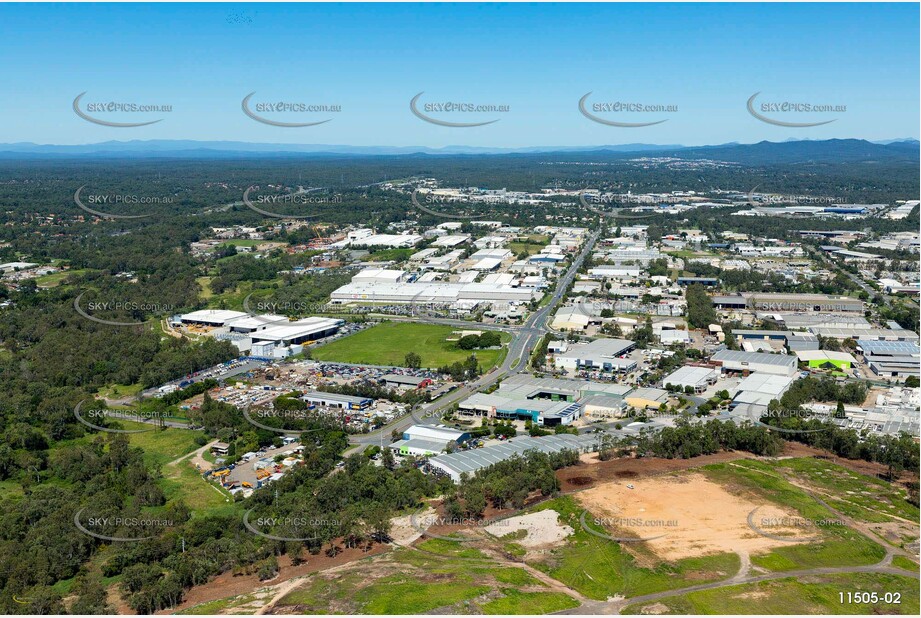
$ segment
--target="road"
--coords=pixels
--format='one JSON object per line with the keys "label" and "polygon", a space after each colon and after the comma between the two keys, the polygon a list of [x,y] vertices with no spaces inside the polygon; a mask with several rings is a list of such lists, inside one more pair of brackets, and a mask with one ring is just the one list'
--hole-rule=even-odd
{"label": "road", "polygon": [[[549,332],[549,319],[599,238],[602,231],[598,230],[587,239],[582,250],[567,270],[558,280],[552,296],[548,303],[531,314],[522,326],[516,329],[506,328],[501,329],[513,333],[513,338],[508,345],[508,353],[500,366],[433,402],[420,406],[410,414],[395,420],[375,431],[350,437],[351,443],[358,447],[389,443],[391,433],[395,430],[401,433],[412,425],[438,416],[438,412],[482,389],[489,387],[509,375],[526,371],[531,352],[545,334]],[[465,322],[466,328],[476,328],[477,324]]]}

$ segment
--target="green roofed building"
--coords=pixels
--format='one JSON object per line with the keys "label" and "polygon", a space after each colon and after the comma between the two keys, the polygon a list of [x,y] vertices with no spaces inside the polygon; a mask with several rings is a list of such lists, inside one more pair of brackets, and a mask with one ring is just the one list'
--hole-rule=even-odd
{"label": "green roofed building", "polygon": [[828,369],[840,370],[849,369],[856,364],[856,360],[851,354],[847,353],[824,350],[801,350],[796,352],[797,357],[800,362],[806,363],[809,368]]}

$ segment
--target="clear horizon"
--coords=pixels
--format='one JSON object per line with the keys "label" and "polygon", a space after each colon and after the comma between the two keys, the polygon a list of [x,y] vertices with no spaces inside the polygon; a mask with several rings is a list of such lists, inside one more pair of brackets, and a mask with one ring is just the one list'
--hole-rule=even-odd
{"label": "clear horizon", "polygon": [[[7,87],[0,96],[4,119],[0,143],[28,142],[52,145],[88,145],[109,141],[184,140],[357,147],[587,148],[627,144],[703,146],[739,142],[841,139],[894,140],[919,138],[918,4],[853,4],[655,4],[325,5],[257,4],[3,5],[0,10],[7,31],[0,43]],[[109,102],[171,106],[169,111],[112,114],[103,107]],[[76,115],[73,100],[85,91],[79,106],[89,117],[106,122],[161,121],[147,126],[111,127]],[[328,106],[324,112],[273,112],[267,103]],[[442,112],[437,106],[443,102],[491,106],[490,112]],[[783,104],[831,105],[834,111],[790,112]],[[657,111],[612,111],[609,104],[652,105]],[[650,126],[611,126],[588,118],[578,107],[581,98],[587,113],[604,121]],[[248,108],[266,123],[248,116],[241,109],[244,97],[255,91]],[[313,126],[282,127],[271,122],[327,122]],[[751,106],[770,121],[760,120],[747,110],[748,99],[761,92]],[[499,121],[474,127],[445,126],[438,122],[475,124]],[[791,127],[779,124],[828,122],[819,126]],[[415,109],[409,102],[422,92]]]}

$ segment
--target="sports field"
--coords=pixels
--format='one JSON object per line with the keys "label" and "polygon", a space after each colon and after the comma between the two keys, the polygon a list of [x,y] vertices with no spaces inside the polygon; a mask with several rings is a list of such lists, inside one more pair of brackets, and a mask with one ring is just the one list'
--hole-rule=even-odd
{"label": "sports field", "polygon": [[[364,364],[403,366],[406,353],[414,352],[420,356],[423,367],[436,368],[464,360],[471,354],[476,354],[482,367],[489,368],[496,364],[505,350],[461,350],[450,338],[455,337],[456,328],[443,325],[400,322],[387,322],[311,350],[311,355],[315,360]],[[507,343],[509,336],[502,332],[502,342]]]}

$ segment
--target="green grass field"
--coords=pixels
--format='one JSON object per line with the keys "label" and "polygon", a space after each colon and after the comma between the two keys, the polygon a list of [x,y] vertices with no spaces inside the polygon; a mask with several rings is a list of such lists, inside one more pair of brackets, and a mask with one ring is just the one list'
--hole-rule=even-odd
{"label": "green grass field", "polygon": [[[820,541],[779,547],[766,554],[752,555],[753,564],[772,571],[780,571],[818,567],[867,565],[876,563],[885,556],[884,548],[846,525],[828,525],[819,529]],[[708,477],[724,485],[731,485],[736,492],[743,492],[761,502],[767,501],[795,509],[800,516],[811,521],[822,520],[837,520],[836,515],[827,509],[805,492],[784,480],[790,474],[777,470],[778,462],[771,463],[749,460],[742,460],[727,464],[717,464],[702,468]],[[791,460],[782,460],[781,464],[790,465]]]}
{"label": "green grass field", "polygon": [[346,571],[328,575],[318,574],[302,586],[286,595],[277,605],[282,614],[296,609],[298,613],[375,614],[395,615],[432,613],[477,614],[541,614],[577,607],[579,602],[564,593],[547,591],[545,585],[523,569],[496,565],[488,556],[477,560],[458,560],[456,550],[463,544],[441,541],[428,544],[427,551],[443,550],[444,557],[400,548],[383,559],[378,557],[353,565]]}
{"label": "green grass field", "polygon": [[[628,605],[621,613],[628,614],[642,614],[644,607],[656,605],[656,613],[660,613],[658,604],[664,605],[670,614],[788,614],[830,614],[834,615],[879,614],[917,615],[919,610],[919,598],[917,580],[899,576],[875,574],[839,574],[783,579],[696,592],[664,599],[654,603]],[[879,602],[875,604],[854,603],[842,602],[841,592],[876,592],[882,600],[887,592],[900,594],[899,603]]]}
{"label": "green grass field", "polygon": [[[450,326],[402,322],[386,322],[325,345],[311,349],[311,355],[315,360],[366,364],[403,366],[406,353],[412,351],[420,355],[424,367],[435,368],[465,360],[470,354],[475,353],[482,367],[487,369],[495,365],[502,356],[503,350],[479,350],[471,351],[459,349],[454,342],[446,341],[457,329]],[[503,343],[507,343],[509,336],[505,333],[501,333]]]}
{"label": "green grass field", "polygon": [[524,592],[511,588],[502,588],[501,591],[504,596],[481,605],[482,614],[491,615],[526,614],[546,614],[580,606],[579,602],[566,594],[558,592]]}
{"label": "green grass field", "polygon": [[73,269],[69,270],[64,270],[35,278],[36,285],[41,288],[50,288],[58,286],[67,278],[72,275],[79,276],[91,271],[88,269]]}

